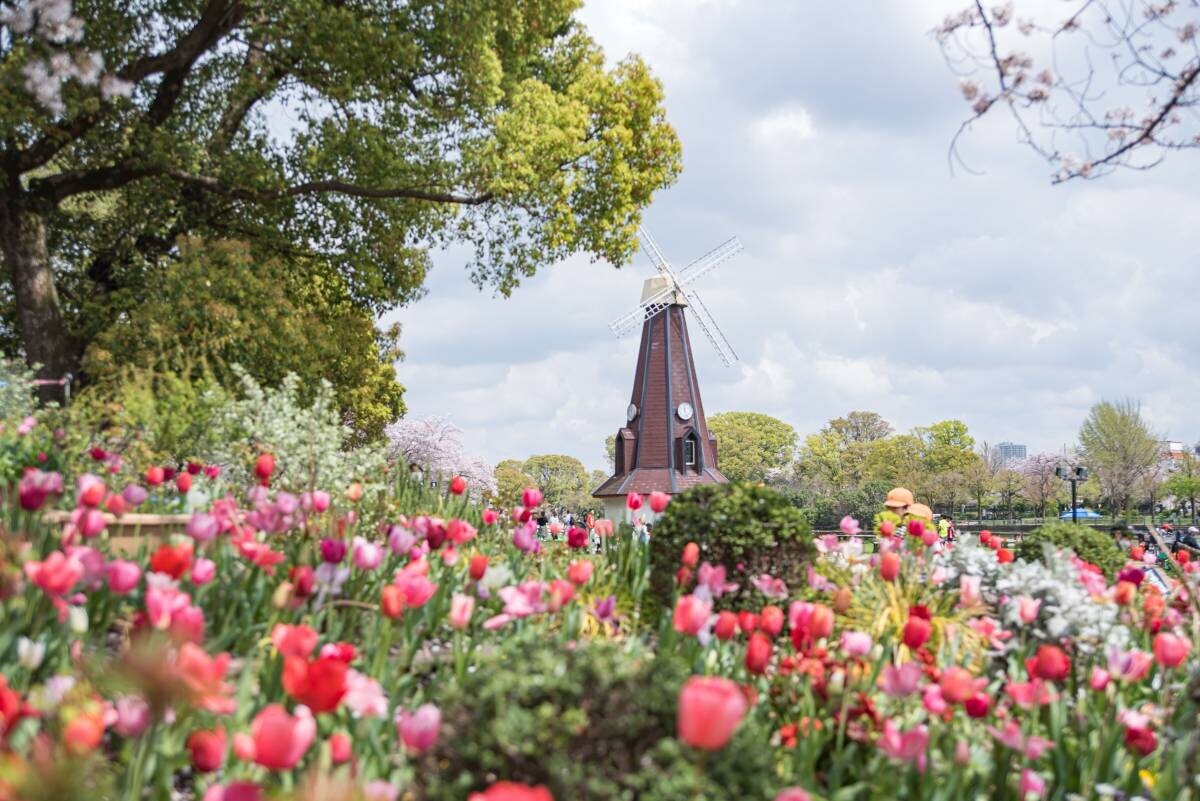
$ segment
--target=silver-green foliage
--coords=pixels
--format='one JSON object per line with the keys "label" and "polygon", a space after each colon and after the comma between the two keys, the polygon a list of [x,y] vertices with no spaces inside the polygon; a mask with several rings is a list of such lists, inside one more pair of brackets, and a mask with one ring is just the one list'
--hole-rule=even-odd
{"label": "silver-green foliage", "polygon": [[34,373],[20,360],[0,356],[0,419],[6,420],[24,417],[33,413],[36,405],[34,397]]}

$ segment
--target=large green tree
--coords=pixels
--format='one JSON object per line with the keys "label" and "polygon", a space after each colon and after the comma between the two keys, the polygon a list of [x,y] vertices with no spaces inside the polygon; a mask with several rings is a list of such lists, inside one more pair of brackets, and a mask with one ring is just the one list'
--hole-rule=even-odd
{"label": "large green tree", "polygon": [[716,436],[718,444],[718,467],[731,480],[763,481],[791,464],[794,457],[797,441],[796,431],[791,425],[765,414],[750,412],[724,412],[708,418],[708,429]]}
{"label": "large green tree", "polygon": [[1109,498],[1115,513],[1126,509],[1133,494],[1147,474],[1157,465],[1162,453],[1158,439],[1141,415],[1139,403],[1128,399],[1115,402],[1104,401],[1093,406],[1080,429],[1080,454],[1099,482],[1105,497]]}
{"label": "large green tree", "polygon": [[522,465],[522,471],[532,478],[533,482],[543,493],[545,502],[551,509],[578,510],[589,504],[591,477],[580,460],[572,456],[557,454],[543,454],[529,457]]}
{"label": "large green tree", "polygon": [[147,299],[152,276],[178,255],[179,236],[245,241],[257,258],[293,259],[344,285],[356,305],[374,315],[420,296],[432,246],[466,244],[473,281],[507,293],[540,267],[580,251],[621,264],[633,254],[640,211],[679,171],[679,142],[665,119],[660,85],[636,56],[607,69],[602,52],[575,18],[580,0],[79,0],[74,7],[84,31],[78,42],[41,18],[0,34],[0,250],[3,254],[3,335],[54,376],[76,368],[88,342]]}
{"label": "large green tree", "polygon": [[1175,497],[1177,502],[1186,501],[1189,505],[1192,524],[1196,523],[1197,517],[1196,501],[1200,496],[1200,460],[1191,454],[1185,454],[1183,459],[1179,463],[1176,470],[1167,478],[1163,485],[1164,492]]}

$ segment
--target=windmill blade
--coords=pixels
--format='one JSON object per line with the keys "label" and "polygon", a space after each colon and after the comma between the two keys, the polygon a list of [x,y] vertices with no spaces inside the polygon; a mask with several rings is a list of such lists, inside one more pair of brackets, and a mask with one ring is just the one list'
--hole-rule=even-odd
{"label": "windmill blade", "polygon": [[690,263],[680,272],[677,280],[682,284],[691,283],[711,271],[717,266],[733,257],[742,251],[743,247],[737,237],[734,236],[707,254]]}
{"label": "windmill blade", "polygon": [[695,290],[684,288],[683,292],[688,301],[696,321],[726,366],[732,366],[738,359],[736,353],[716,323],[711,314]]}
{"label": "windmill blade", "polygon": [[639,234],[642,240],[643,250],[658,270],[665,275],[673,275],[669,264],[658,245],[644,226],[639,226]]}
{"label": "windmill blade", "polygon": [[675,295],[675,289],[673,285],[668,285],[622,316],[617,318],[610,323],[610,329],[619,338],[627,335],[637,330],[645,320],[653,316],[672,303]]}

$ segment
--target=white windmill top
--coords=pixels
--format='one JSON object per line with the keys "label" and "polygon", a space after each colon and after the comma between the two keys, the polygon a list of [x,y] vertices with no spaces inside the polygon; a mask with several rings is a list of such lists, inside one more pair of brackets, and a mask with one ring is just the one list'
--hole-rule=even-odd
{"label": "white windmill top", "polygon": [[671,305],[690,306],[692,314],[726,366],[731,366],[738,358],[732,347],[719,328],[692,285],[698,278],[711,272],[715,267],[739,253],[743,248],[736,236],[688,265],[676,274],[645,227],[638,227],[643,249],[657,268],[659,275],[646,280],[643,288],[642,298],[638,306],[610,323],[610,329],[619,337],[633,333],[648,319]]}

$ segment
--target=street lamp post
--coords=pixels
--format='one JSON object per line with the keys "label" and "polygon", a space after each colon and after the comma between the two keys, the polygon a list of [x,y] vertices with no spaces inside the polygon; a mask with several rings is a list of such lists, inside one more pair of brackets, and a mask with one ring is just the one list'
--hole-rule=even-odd
{"label": "street lamp post", "polygon": [[1071,468],[1061,465],[1056,468],[1055,475],[1063,480],[1071,483],[1072,522],[1077,523],[1078,512],[1077,505],[1077,484],[1087,480],[1088,476],[1088,468],[1081,466]]}

